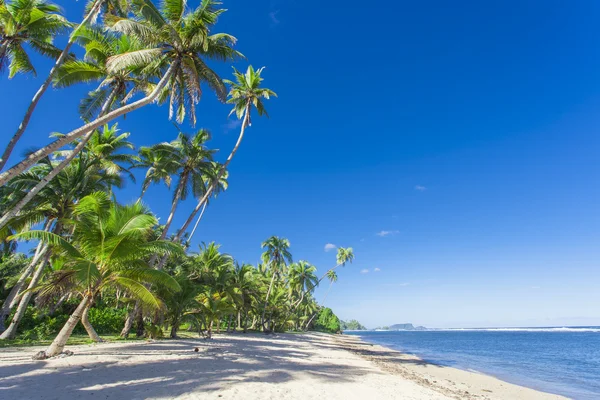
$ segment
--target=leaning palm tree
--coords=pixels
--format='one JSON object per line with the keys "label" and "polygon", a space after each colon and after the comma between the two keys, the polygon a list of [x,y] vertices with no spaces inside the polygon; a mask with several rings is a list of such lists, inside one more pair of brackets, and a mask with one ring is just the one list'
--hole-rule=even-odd
{"label": "leaning palm tree", "polygon": [[183,254],[182,248],[168,241],[158,240],[150,240],[153,227],[157,224],[157,220],[140,202],[129,206],[121,206],[112,202],[106,193],[97,192],[82,199],[75,208],[74,213],[76,217],[71,242],[58,235],[43,231],[27,231],[14,236],[25,240],[38,239],[55,247],[56,254],[63,264],[61,269],[45,284],[37,288],[41,296],[51,295],[59,288],[81,295],[80,303],[45,353],[47,357],[55,356],[62,352],[74,328],[92,304],[95,297],[103,291],[115,287],[126,291],[149,307],[156,309],[163,307],[162,301],[146,286],[150,284],[166,286],[175,291],[179,290],[179,284],[167,274],[150,268],[146,262],[147,257],[158,252]]}
{"label": "leaning palm tree", "polygon": [[90,92],[81,101],[79,109],[81,117],[86,121],[94,120],[105,101],[109,103],[107,111],[114,109],[118,104],[125,104],[130,97],[147,87],[147,81],[136,77],[133,70],[126,70],[112,71],[107,68],[107,61],[112,57],[142,48],[138,42],[126,35],[119,36],[113,32],[109,32],[99,27],[86,27],[79,29],[74,39],[85,49],[84,60],[68,60],[58,69],[53,79],[54,87],[63,88],[82,83],[99,82],[98,87]]}
{"label": "leaning palm tree", "polygon": [[53,45],[53,38],[68,29],[69,23],[61,14],[60,6],[41,0],[13,0],[8,2],[0,1],[0,72],[4,69],[5,65],[9,63],[9,79],[20,73],[28,73],[37,74],[25,49],[25,45],[41,55],[53,58],[57,58],[62,51]]}
{"label": "leaning palm tree", "polygon": [[139,151],[139,161],[134,165],[138,168],[146,168],[146,173],[142,185],[142,189],[138,201],[141,201],[151,184],[155,184],[163,181],[169,189],[173,178],[172,177],[180,167],[179,160],[174,156],[175,148],[170,149],[173,151],[165,151],[165,148],[161,148],[161,151],[156,151],[156,146],[150,147],[142,147]]}
{"label": "leaning palm tree", "polygon": [[193,123],[195,119],[195,107],[200,100],[201,84],[206,83],[215,91],[219,99],[224,101],[226,97],[226,88],[219,76],[204,62],[209,59],[229,61],[242,55],[231,47],[237,42],[233,36],[226,34],[209,34],[224,10],[217,8],[218,2],[211,0],[203,0],[195,10],[187,11],[183,0],[165,0],[162,4],[162,9],[158,10],[150,0],[137,0],[134,4],[136,19],[113,18],[112,29],[130,36],[148,47],[143,49],[129,52],[111,57],[107,60],[107,68],[112,73],[130,69],[140,70],[143,77],[154,80],[159,79],[158,83],[147,85],[147,94],[144,98],[116,109],[70,132],[46,146],[30,154],[27,158],[8,170],[0,174],[0,185],[32,166],[39,160],[112,120],[156,101],[170,100],[170,110],[177,109],[177,119],[181,120],[188,112]]}
{"label": "leaning palm tree", "polygon": [[330,284],[325,296],[324,297],[322,303],[323,305],[327,298],[333,284],[333,283],[337,282],[338,278],[337,274],[335,271],[331,270],[329,271],[328,271],[326,275],[328,279],[330,282]]}
{"label": "leaning palm tree", "polygon": [[[264,78],[260,77],[264,67],[256,70],[250,65],[244,75],[234,68],[234,75],[236,82],[225,80],[225,82],[231,86],[227,103],[235,105],[230,114],[235,113],[238,118],[242,120],[239,137],[234,147],[222,167],[222,170],[216,178],[216,182],[219,182],[221,178],[226,172],[229,164],[238,150],[244,136],[246,127],[251,126],[251,109],[255,108],[259,116],[268,115],[263,103],[263,99],[268,99],[272,96],[277,96],[276,93],[269,89],[259,87]],[[196,206],[194,210],[181,229],[180,234],[186,231],[189,226],[198,212],[208,200],[216,186],[212,185]]]}
{"label": "leaning palm tree", "polygon": [[[117,12],[121,13],[121,0],[91,0],[88,4],[85,10],[85,15],[82,21],[78,26],[71,34],[67,43],[62,51],[58,51],[58,54],[51,48],[46,47],[45,52],[53,56],[56,60],[47,77],[33,97],[17,130],[9,142],[0,159],[0,171],[4,167],[14,148],[26,129],[33,113],[38,103],[45,92],[50,85],[54,76],[58,69],[68,58],[70,49],[74,42],[76,35],[81,28],[86,26],[91,21],[96,18],[103,7],[106,13],[110,13]],[[50,154],[50,152],[36,159],[33,163]],[[33,17],[29,22],[32,25],[37,23]],[[24,170],[24,168],[8,178],[8,180]],[[32,0],[17,0],[17,2],[25,3]],[[5,2],[0,0],[0,7]],[[51,151],[58,150],[61,146]],[[42,44],[40,50],[44,48]]]}
{"label": "leaning palm tree", "polygon": [[270,296],[275,279],[282,273],[286,266],[286,262],[291,263],[292,261],[292,256],[289,251],[290,243],[288,239],[275,236],[273,236],[262,243],[261,247],[266,249],[262,256],[263,263],[267,265],[272,276],[270,282],[267,292],[264,306],[261,318],[261,322],[263,330],[267,331],[265,327],[265,316]]}
{"label": "leaning palm tree", "polygon": [[317,268],[306,261],[302,260],[291,265],[290,266],[288,274],[288,282],[291,292],[298,295],[299,299],[293,308],[294,308],[303,301],[306,294],[308,292],[315,288],[318,284],[318,279],[315,273]]}
{"label": "leaning palm tree", "polygon": [[[17,231],[22,231],[38,223],[43,223],[45,231],[51,231],[59,235],[64,233],[64,227],[72,218],[73,207],[82,198],[96,191],[110,192],[113,185],[120,186],[122,180],[118,175],[110,174],[100,169],[98,159],[89,157],[84,154],[57,175],[52,181],[39,192],[22,212],[10,222],[15,226]],[[9,326],[0,338],[14,338],[19,324],[33,295],[32,291],[23,291],[30,276],[29,289],[36,286],[42,277],[51,252],[47,245],[40,243],[30,264],[21,276],[5,301],[0,312],[0,319],[5,319],[16,306],[16,310]],[[4,187],[0,188],[0,197],[17,203],[23,197],[29,194],[34,187],[54,170],[57,164],[45,159],[45,162],[20,175]]]}

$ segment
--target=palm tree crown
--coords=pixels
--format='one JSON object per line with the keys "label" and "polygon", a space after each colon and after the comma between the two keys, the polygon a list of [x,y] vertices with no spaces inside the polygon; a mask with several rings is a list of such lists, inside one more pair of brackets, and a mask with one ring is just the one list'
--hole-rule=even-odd
{"label": "palm tree crown", "polygon": [[55,36],[65,31],[70,25],[66,19],[62,16],[60,6],[41,0],[15,0],[8,2],[0,0],[0,72],[10,58],[9,73],[9,78],[13,77],[18,73],[31,73],[35,75],[36,71],[24,47],[25,43],[37,53],[48,57],[56,58],[61,54],[61,50],[55,47],[52,43]]}

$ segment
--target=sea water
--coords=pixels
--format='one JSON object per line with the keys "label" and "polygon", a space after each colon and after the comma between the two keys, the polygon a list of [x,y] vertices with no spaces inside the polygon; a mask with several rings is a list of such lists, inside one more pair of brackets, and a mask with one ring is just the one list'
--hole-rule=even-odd
{"label": "sea water", "polygon": [[543,391],[562,395],[576,399],[600,399],[600,327],[557,327],[552,328],[455,329],[451,330],[405,331],[358,331],[345,333],[358,335],[364,340],[418,356],[426,361],[441,365],[476,371],[494,376],[509,382]]}

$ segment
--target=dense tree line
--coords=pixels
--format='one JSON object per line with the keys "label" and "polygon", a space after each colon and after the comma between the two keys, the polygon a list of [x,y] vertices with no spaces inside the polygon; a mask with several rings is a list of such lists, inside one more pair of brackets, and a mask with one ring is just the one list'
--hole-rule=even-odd
{"label": "dense tree line", "polygon": [[[183,0],[163,0],[158,7],[150,0],[90,0],[79,23],[66,21],[57,5],[41,0],[0,0],[0,73],[40,75],[31,59],[31,51],[54,60],[54,66],[43,79],[15,132],[1,135],[10,139],[0,159],[0,300],[0,339],[55,337],[45,356],[53,356],[62,352],[72,332],[86,332],[92,341],[102,341],[100,334],[136,335],[158,337],[165,333],[174,338],[182,326],[210,338],[214,330],[259,330],[267,332],[315,328],[339,332],[341,323],[330,310],[318,306],[313,291],[326,278],[332,285],[337,279],[336,269],[354,260],[352,248],[339,248],[336,262],[320,277],[315,266],[304,260],[294,261],[289,240],[274,235],[262,243],[263,254],[258,266],[240,263],[213,242],[190,249],[190,242],[210,202],[228,188],[228,167],[238,150],[253,116],[267,116],[264,102],[277,94],[262,86],[262,70],[248,66],[245,72],[234,70],[233,80],[221,79],[209,65],[214,62],[231,62],[243,57],[236,47],[237,39],[227,33],[214,33],[220,16],[225,12],[215,0],[202,0],[199,6],[191,10]],[[176,139],[138,149],[130,139],[132,135],[119,131],[116,119],[152,103],[168,104],[170,118],[195,125],[203,85],[211,89],[220,100],[233,106],[231,111],[241,122],[238,140],[223,163],[218,162],[216,150],[210,148],[210,131],[202,128],[191,134],[180,132]],[[23,138],[37,105],[50,85],[63,90],[75,85],[87,85],[91,89],[80,103],[81,125],[66,134],[53,135],[49,143],[33,151],[10,168],[5,168],[17,143]],[[160,183],[173,192],[170,210],[162,226],[143,201],[148,187]],[[113,191],[133,176],[133,169],[145,170],[137,202],[121,204]],[[181,203],[191,196],[197,201],[181,226],[173,226],[175,213],[181,213]],[[17,244],[24,241],[36,244],[30,255],[19,253]],[[53,44],[58,35],[68,35],[68,42],[62,50]],[[77,45],[81,50],[81,59],[72,54]],[[52,132],[52,119],[45,122]]]}

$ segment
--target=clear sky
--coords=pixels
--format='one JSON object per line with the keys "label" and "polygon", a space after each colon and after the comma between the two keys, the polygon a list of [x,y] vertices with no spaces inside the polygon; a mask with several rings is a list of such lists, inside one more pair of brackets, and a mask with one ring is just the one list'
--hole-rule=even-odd
{"label": "clear sky", "polygon": [[[335,250],[325,252],[325,245],[353,246],[357,260],[343,269],[326,302],[343,319],[355,318],[369,327],[407,322],[434,327],[570,325],[600,324],[600,78],[600,3],[594,0],[566,1],[392,1],[368,2],[332,0],[318,3],[293,0],[224,1],[229,10],[220,20],[219,29],[239,37],[239,48],[255,67],[265,66],[265,84],[280,95],[267,104],[271,119],[256,118],[231,166],[230,189],[210,204],[193,244],[214,240],[240,261],[255,263],[260,259],[260,242],[272,235],[289,237],[295,258],[309,260],[323,272],[335,264]],[[50,131],[66,132],[78,126],[77,104],[89,86],[50,92],[44,97],[16,154],[47,142]],[[129,115],[118,124],[138,146],[174,139],[177,132],[168,119],[168,108],[152,105]],[[21,77],[9,81],[5,75],[0,79],[2,142],[13,132],[41,78]],[[236,142],[238,124],[226,118],[230,107],[220,104],[207,89],[198,110],[198,127],[210,128],[221,161]],[[161,186],[152,187],[146,199],[153,210],[165,220],[172,195]],[[60,0],[70,20],[79,21],[83,2]],[[119,201],[128,202],[139,196],[139,184],[131,184],[118,193]],[[194,204],[188,202],[181,206],[174,225],[180,225]],[[51,63],[35,57],[40,77],[46,74]],[[213,65],[227,78],[230,66]],[[324,298],[326,286],[317,290],[317,300]]]}

